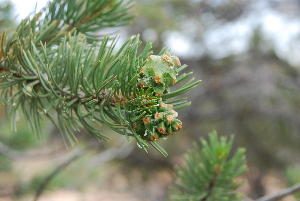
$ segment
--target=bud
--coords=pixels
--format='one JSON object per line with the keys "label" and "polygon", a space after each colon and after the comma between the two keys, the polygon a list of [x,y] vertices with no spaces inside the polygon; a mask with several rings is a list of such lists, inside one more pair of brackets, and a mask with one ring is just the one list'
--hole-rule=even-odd
{"label": "bud", "polygon": [[173,131],[173,130],[171,126],[170,125],[167,129],[167,134],[170,135],[174,135],[176,133],[174,132]]}
{"label": "bud", "polygon": [[171,110],[173,110],[173,105],[169,104],[164,104],[166,103],[161,102],[158,109],[159,112],[163,112]]}
{"label": "bud", "polygon": [[173,130],[173,131],[177,131],[181,129],[182,129],[182,122],[180,120],[176,119],[171,123],[171,126]]}
{"label": "bud", "polygon": [[154,115],[154,119],[155,121],[159,121],[163,119],[163,112],[158,112],[160,113],[155,113]]}
{"label": "bud", "polygon": [[164,122],[160,122],[157,127],[157,131],[161,134],[166,134],[166,128],[164,124]]}
{"label": "bud", "polygon": [[140,119],[139,121],[133,122],[132,127],[133,125],[133,127],[136,132],[136,133],[141,134],[141,133],[145,133],[146,128],[145,127],[142,121]]}
{"label": "bud", "polygon": [[153,79],[155,83],[162,83],[162,74],[160,72],[156,71],[154,76]]}
{"label": "bud", "polygon": [[140,81],[139,84],[140,88],[147,88],[148,86],[148,84],[144,81]]}
{"label": "bud", "polygon": [[159,139],[159,135],[158,134],[154,132],[155,133],[152,133],[149,139],[151,141],[157,141]]}
{"label": "bud", "polygon": [[144,125],[149,124],[151,120],[149,116],[147,117],[146,117],[142,119],[144,124]]}
{"label": "bud", "polygon": [[167,123],[171,123],[173,121],[174,117],[173,115],[166,115],[166,121]]}

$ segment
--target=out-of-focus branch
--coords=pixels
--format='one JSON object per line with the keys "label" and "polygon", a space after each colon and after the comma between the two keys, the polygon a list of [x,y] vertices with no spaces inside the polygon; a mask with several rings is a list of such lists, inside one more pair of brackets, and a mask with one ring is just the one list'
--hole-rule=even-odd
{"label": "out-of-focus branch", "polygon": [[286,196],[293,194],[299,191],[300,191],[300,183],[297,184],[293,186],[282,190],[276,193],[271,195],[267,195],[260,198],[254,201],[275,201],[281,199]]}
{"label": "out-of-focus branch", "polygon": [[14,160],[20,158],[29,156],[28,155],[28,153],[27,153],[16,151],[7,146],[0,141],[0,153],[8,157],[9,158]]}
{"label": "out-of-focus branch", "polygon": [[67,159],[63,161],[41,182],[41,184],[37,190],[36,193],[34,200],[35,201],[37,201],[40,196],[42,193],[46,188],[50,181],[59,173],[66,167],[77,159],[85,153],[85,150],[81,149],[77,148],[79,149],[74,149],[69,155]]}
{"label": "out-of-focus branch", "polygon": [[[90,164],[90,167],[98,166],[102,164],[106,163],[116,158],[123,158],[129,155],[134,148],[134,146],[128,146],[128,144],[124,143],[122,139],[121,139],[115,143],[112,147],[93,157],[90,161],[94,161]],[[89,150],[91,150],[91,147],[86,147],[84,148],[79,148],[75,149],[59,164],[57,166],[49,175],[42,180],[40,185],[36,192],[35,198],[34,201],[37,201],[38,199],[51,181],[54,177],[58,174],[66,167],[83,155]],[[122,146],[120,147],[116,144],[120,144],[121,142]]]}
{"label": "out-of-focus branch", "polygon": [[115,148],[107,149],[107,150],[101,153],[94,157],[93,156],[94,160],[92,160],[91,166],[98,166],[102,164],[106,163],[116,158],[124,158],[130,154],[134,148],[133,146],[128,146],[126,148],[124,147],[115,149],[117,148]]}
{"label": "out-of-focus branch", "polygon": [[[46,155],[50,155],[57,151],[58,150],[50,150],[40,151],[37,153],[30,152],[26,151],[27,152],[21,151],[17,151],[4,144],[0,141],[0,154],[2,154],[11,159],[14,160],[27,158],[40,157],[45,157]],[[65,150],[63,146],[62,149],[63,150]]]}

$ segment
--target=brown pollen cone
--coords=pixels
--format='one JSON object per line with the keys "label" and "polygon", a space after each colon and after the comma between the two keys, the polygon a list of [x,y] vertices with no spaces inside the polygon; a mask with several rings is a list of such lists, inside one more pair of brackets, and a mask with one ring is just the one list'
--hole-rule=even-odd
{"label": "brown pollen cone", "polygon": [[150,123],[150,118],[149,117],[145,117],[144,119],[143,117],[143,122],[145,125],[149,123]]}
{"label": "brown pollen cone", "polygon": [[154,114],[154,119],[157,120],[162,119],[163,115],[163,113],[161,112],[157,113]]}
{"label": "brown pollen cone", "polygon": [[135,121],[133,124],[133,128],[136,130],[137,129],[137,125]]}
{"label": "brown pollen cone", "polygon": [[165,55],[163,55],[163,60],[164,60],[168,62],[170,66],[174,66],[174,64],[169,56]]}
{"label": "brown pollen cone", "polygon": [[172,120],[173,122],[174,116],[172,115],[167,115],[166,118],[166,120],[169,124]]}
{"label": "brown pollen cone", "polygon": [[156,136],[154,135],[153,134],[150,138],[151,141],[157,141],[158,140]]}
{"label": "brown pollen cone", "polygon": [[141,88],[146,88],[147,87],[144,82],[140,82],[139,85]]}
{"label": "brown pollen cone", "polygon": [[166,133],[166,129],[163,127],[158,127],[157,130],[159,133],[164,134]]}
{"label": "brown pollen cone", "polygon": [[161,77],[157,75],[156,74],[153,78],[154,82],[157,83],[161,83]]}
{"label": "brown pollen cone", "polygon": [[175,129],[178,130],[182,129],[182,124],[179,124],[175,126]]}

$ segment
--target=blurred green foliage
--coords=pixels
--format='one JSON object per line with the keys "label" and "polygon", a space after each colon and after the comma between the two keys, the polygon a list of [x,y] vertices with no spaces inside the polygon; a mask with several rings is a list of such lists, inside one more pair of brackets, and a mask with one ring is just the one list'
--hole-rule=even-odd
{"label": "blurred green foliage", "polygon": [[[0,141],[4,143],[12,149],[22,151],[27,150],[36,146],[41,142],[39,138],[32,133],[28,128],[25,121],[21,118],[19,123],[17,131],[13,131],[9,122],[6,119],[0,126],[1,133],[0,140]],[[44,140],[45,139],[47,139],[47,135],[50,133],[45,132]],[[46,127],[47,126],[43,127],[46,128]]]}
{"label": "blurred green foliage", "polygon": [[[300,166],[298,165],[292,166],[292,165],[288,167],[285,174],[288,186],[292,186],[297,184],[300,183]],[[294,194],[295,197],[298,201],[300,198],[300,192]]]}
{"label": "blurred green foliage", "polygon": [[13,15],[12,10],[13,8],[12,3],[8,0],[1,0],[0,7],[0,31],[13,25],[13,18],[12,20]]}
{"label": "blurred green foliage", "polygon": [[185,166],[176,168],[176,184],[171,187],[170,192],[170,200],[211,201],[219,200],[217,201],[240,201],[243,196],[239,193],[235,191],[245,182],[241,179],[237,178],[247,171],[246,159],[244,154],[246,149],[240,148],[236,151],[232,151],[233,139],[233,135],[228,141],[226,137],[219,137],[216,131],[209,133],[209,140],[200,139],[201,143],[201,147],[194,142],[194,148],[189,150],[185,156]]}

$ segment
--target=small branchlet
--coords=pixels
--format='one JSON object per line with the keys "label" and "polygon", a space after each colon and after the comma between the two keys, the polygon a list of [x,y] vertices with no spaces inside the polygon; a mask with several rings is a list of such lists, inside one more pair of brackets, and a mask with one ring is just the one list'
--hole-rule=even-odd
{"label": "small branchlet", "polygon": [[245,154],[245,149],[239,148],[236,152],[232,153],[231,152],[233,142],[233,138],[232,136],[228,142],[226,137],[218,137],[216,132],[209,133],[209,140],[207,141],[201,138],[201,148],[196,144],[194,144],[194,149],[189,151],[185,156],[186,164],[182,167],[177,167],[176,171],[177,183],[170,188],[170,200],[180,200],[203,201],[228,201],[226,200],[235,201],[240,201],[243,196],[240,193],[236,192],[237,188],[241,186],[245,181],[240,176],[247,171],[246,159]]}
{"label": "small branchlet", "polygon": [[165,156],[165,151],[156,144],[157,140],[174,134],[182,128],[182,122],[177,119],[177,110],[190,105],[185,99],[168,100],[188,91],[200,82],[192,79],[171,93],[169,88],[188,78],[192,74],[183,74],[177,78],[178,74],[187,66],[181,66],[178,58],[165,51],[158,55],[153,55],[150,41],[142,47],[138,36],[131,36],[117,51],[116,46],[118,37],[99,37],[92,32],[107,27],[120,26],[126,24],[132,17],[127,12],[130,6],[122,4],[122,0],[108,1],[97,0],[89,2],[81,0],[75,2],[64,0],[53,0],[40,13],[30,16],[22,21],[13,33],[3,32],[0,36],[0,77],[1,99],[5,105],[14,125],[20,108],[33,131],[41,135],[42,131],[40,120],[44,116],[51,120],[61,132],[65,142],[77,142],[74,132],[83,127],[99,140],[109,140],[106,136],[102,134],[100,124],[105,124],[118,133],[130,137],[135,137],[140,147],[147,151],[147,141]]}

